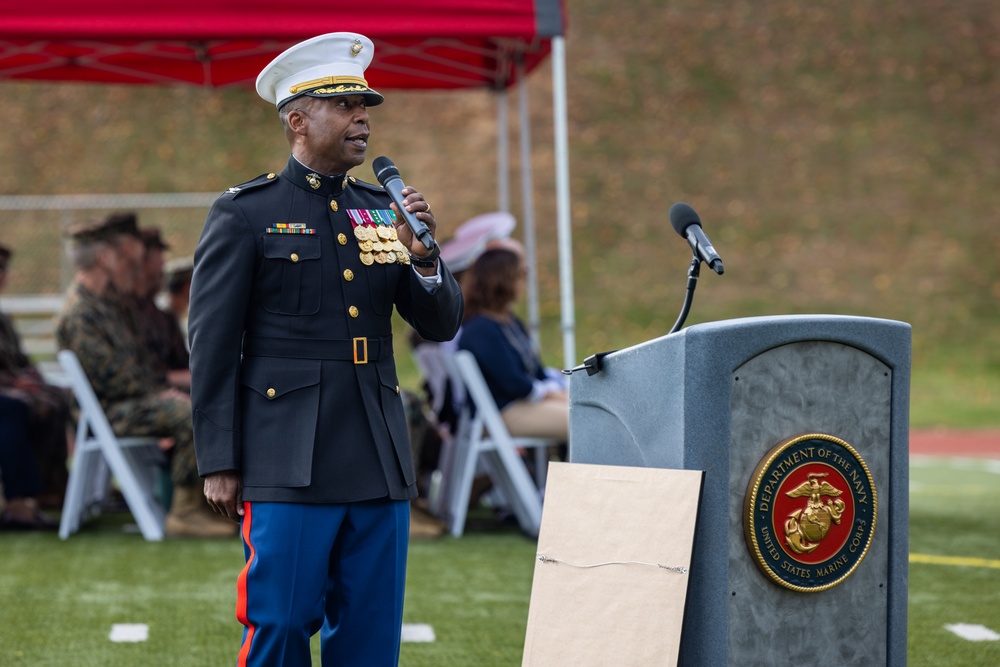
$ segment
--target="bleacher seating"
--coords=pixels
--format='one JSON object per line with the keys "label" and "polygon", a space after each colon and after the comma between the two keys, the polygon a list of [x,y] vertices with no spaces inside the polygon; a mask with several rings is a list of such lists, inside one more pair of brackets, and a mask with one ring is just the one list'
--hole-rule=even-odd
{"label": "bleacher seating", "polygon": [[0,311],[9,315],[12,319],[20,337],[23,350],[34,362],[48,382],[62,386],[68,386],[68,381],[56,357],[58,346],[55,340],[55,326],[66,296],[60,294],[34,294],[32,295],[0,295]]}

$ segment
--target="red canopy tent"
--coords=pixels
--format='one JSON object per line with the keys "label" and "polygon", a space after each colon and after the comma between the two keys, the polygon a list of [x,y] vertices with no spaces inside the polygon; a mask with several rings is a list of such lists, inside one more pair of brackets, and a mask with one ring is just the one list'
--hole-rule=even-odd
{"label": "red canopy tent", "polygon": [[66,80],[111,83],[181,83],[216,86],[250,83],[271,59],[292,44],[324,32],[355,31],[371,37],[379,47],[368,75],[372,86],[386,88],[422,88],[505,87],[517,80],[516,60],[520,59],[528,72],[549,53],[551,38],[563,35],[564,21],[560,0],[421,0],[417,2],[374,0],[365,3],[315,2],[292,6],[268,0],[176,0],[164,4],[124,2],[120,0],[53,0],[41,4],[4,0],[0,4],[0,77],[13,79]]}
{"label": "red canopy tent", "polygon": [[[507,179],[506,88],[517,84],[521,93],[521,163],[529,170],[522,180],[525,208],[522,217],[530,262],[534,260],[532,207],[526,95],[523,77],[552,53],[561,298],[564,357],[568,368],[574,364],[572,276],[569,230],[568,154],[566,132],[564,32],[566,19],[562,0],[369,0],[363,4],[324,0],[289,5],[268,0],[176,0],[163,4],[127,2],[123,0],[52,0],[39,4],[16,0],[0,0],[0,79],[132,84],[186,84],[215,87],[253,84],[258,72],[274,57],[292,44],[325,32],[352,31],[368,35],[376,44],[375,58],[365,77],[375,89],[411,88],[428,89],[490,88],[499,94],[498,187],[501,210],[509,208]],[[529,318],[536,333],[538,325],[536,285],[529,285]]]}

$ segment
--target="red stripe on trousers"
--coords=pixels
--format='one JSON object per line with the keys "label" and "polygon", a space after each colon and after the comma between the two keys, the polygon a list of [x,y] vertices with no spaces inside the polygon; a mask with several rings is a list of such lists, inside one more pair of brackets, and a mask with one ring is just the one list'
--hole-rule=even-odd
{"label": "red stripe on trousers", "polygon": [[244,567],[238,576],[237,585],[236,619],[247,628],[247,633],[238,656],[237,667],[246,667],[255,629],[247,617],[247,606],[248,602],[247,589],[247,581],[249,570],[255,559],[255,549],[250,540],[252,510],[251,507],[252,503],[247,501],[243,503],[245,513],[242,522],[242,536],[249,549],[249,556]]}

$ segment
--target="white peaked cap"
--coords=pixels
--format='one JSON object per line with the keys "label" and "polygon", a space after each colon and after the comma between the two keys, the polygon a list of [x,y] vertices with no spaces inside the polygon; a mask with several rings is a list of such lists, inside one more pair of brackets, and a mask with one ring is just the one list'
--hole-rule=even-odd
{"label": "white peaked cap", "polygon": [[256,90],[263,99],[274,104],[279,108],[289,100],[305,95],[312,97],[327,97],[363,94],[369,107],[384,102],[384,96],[369,88],[364,75],[374,56],[374,45],[370,39],[357,33],[339,32],[321,35],[292,46],[274,59],[261,71],[256,81]]}

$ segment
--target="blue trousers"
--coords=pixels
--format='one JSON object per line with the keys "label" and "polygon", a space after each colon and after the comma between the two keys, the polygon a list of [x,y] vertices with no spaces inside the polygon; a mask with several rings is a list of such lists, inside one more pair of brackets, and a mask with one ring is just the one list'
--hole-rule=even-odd
{"label": "blue trousers", "polygon": [[246,564],[237,581],[237,618],[245,627],[237,665],[263,667],[297,667],[311,665],[310,637],[320,630],[322,665],[329,667],[392,667],[398,665],[409,527],[409,504],[406,500],[327,505],[245,502],[241,528]]}

